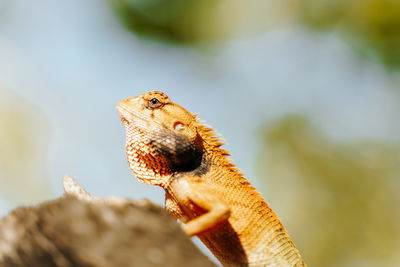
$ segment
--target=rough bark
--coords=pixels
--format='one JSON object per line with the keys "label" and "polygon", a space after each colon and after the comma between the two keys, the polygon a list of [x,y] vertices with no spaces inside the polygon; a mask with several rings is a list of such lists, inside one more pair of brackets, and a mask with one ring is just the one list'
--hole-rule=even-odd
{"label": "rough bark", "polygon": [[0,220],[0,266],[127,266],[216,266],[200,252],[183,232],[175,220],[166,213],[164,209],[145,200],[139,201],[133,201],[115,198],[105,200],[91,195],[86,192],[71,178],[65,176],[64,181],[65,195],[58,199],[44,203],[34,207],[19,207]]}

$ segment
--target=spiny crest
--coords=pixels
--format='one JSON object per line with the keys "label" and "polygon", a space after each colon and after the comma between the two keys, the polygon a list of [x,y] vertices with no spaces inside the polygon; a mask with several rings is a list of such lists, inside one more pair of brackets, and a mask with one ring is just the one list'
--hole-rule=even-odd
{"label": "spiny crest", "polygon": [[215,131],[212,127],[206,124],[203,120],[196,119],[196,125],[198,132],[204,141],[204,146],[207,151],[217,160],[219,165],[228,169],[235,174],[233,177],[237,178],[241,184],[247,188],[251,194],[258,198],[258,200],[262,202],[263,206],[269,207],[260,194],[251,184],[243,175],[240,171],[232,161],[232,159],[228,158],[231,154],[226,150],[220,147],[225,144],[223,139],[220,134]]}
{"label": "spiny crest", "polygon": [[203,121],[195,118],[195,122],[193,126],[195,126],[199,135],[200,135],[203,140],[203,144],[205,149],[210,156],[216,161],[218,166],[222,168],[226,169],[230,171],[231,175],[227,175],[224,179],[230,179],[238,181],[247,191],[264,211],[270,215],[280,228],[284,230],[284,229],[276,214],[270,209],[268,205],[260,194],[251,183],[247,180],[236,166],[236,165],[232,163],[232,159],[230,157],[229,159],[230,153],[226,150],[220,147],[225,144],[223,139],[220,134],[215,131],[212,127],[208,125]]}
{"label": "spiny crest", "polygon": [[196,120],[196,127],[198,132],[204,141],[205,143],[204,145],[207,151],[223,158],[228,162],[228,160],[227,156],[230,156],[229,152],[226,150],[220,147],[226,143],[224,141],[220,134],[215,131],[211,126],[207,125],[204,121],[197,119]]}

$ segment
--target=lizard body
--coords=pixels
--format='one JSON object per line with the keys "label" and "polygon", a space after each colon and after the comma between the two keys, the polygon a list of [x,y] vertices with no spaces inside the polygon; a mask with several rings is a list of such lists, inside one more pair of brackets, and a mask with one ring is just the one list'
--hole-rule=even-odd
{"label": "lizard body", "polygon": [[229,153],[220,147],[224,144],[212,128],[206,125],[185,109],[172,101],[162,92],[154,91],[145,94],[123,100],[116,106],[126,130],[126,150],[129,166],[137,178],[142,182],[163,187],[166,193],[165,198],[166,209],[175,217],[185,223],[183,230],[190,236],[197,235],[224,266],[305,266],[301,256],[278,218],[255,189],[242,175],[228,157]]}

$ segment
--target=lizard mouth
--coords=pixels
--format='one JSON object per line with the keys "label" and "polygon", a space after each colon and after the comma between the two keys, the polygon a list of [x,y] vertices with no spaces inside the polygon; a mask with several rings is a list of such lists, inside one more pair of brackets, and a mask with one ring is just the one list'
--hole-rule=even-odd
{"label": "lizard mouth", "polygon": [[116,108],[119,115],[120,119],[124,125],[128,125],[137,120],[137,119],[144,120],[139,114],[131,110],[122,100],[121,102],[117,104]]}
{"label": "lizard mouth", "polygon": [[116,109],[122,122],[126,122],[128,121],[127,116],[128,115],[129,115],[132,113],[125,107],[124,106],[121,102],[117,104]]}

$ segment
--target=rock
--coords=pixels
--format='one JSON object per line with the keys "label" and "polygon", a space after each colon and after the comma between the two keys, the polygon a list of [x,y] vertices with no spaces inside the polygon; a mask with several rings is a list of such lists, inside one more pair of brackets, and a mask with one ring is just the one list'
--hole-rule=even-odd
{"label": "rock", "polygon": [[19,207],[0,220],[0,266],[99,266],[196,266],[216,266],[206,257],[199,250],[183,232],[175,220],[162,208],[148,201],[134,201],[116,198],[104,199],[92,196],[85,191],[71,178],[65,176],[64,183],[66,194],[61,198],[32,207]]}

